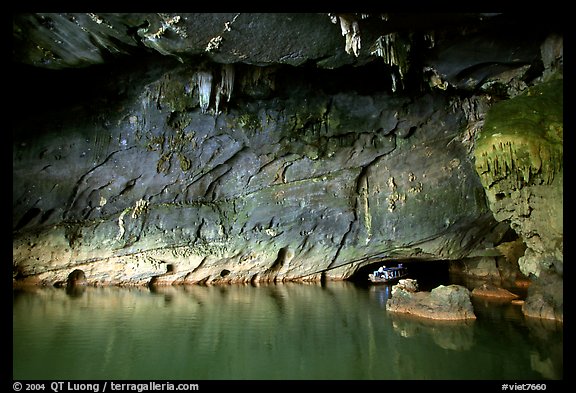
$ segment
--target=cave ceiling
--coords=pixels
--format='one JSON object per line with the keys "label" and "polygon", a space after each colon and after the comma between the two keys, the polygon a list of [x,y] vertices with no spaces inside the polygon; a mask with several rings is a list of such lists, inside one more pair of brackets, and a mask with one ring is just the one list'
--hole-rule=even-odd
{"label": "cave ceiling", "polygon": [[534,47],[524,43],[533,42],[526,35],[539,34],[546,22],[531,17],[494,13],[352,13],[345,14],[328,13],[23,13],[13,15],[13,59],[15,63],[50,69],[79,68],[152,53],[172,57],[181,62],[202,58],[215,63],[240,63],[264,66],[277,64],[294,66],[311,65],[323,69],[332,69],[348,66],[360,66],[384,59],[385,63],[397,66],[402,73],[404,51],[427,50],[427,66],[452,83],[463,85],[471,78],[475,80],[506,68],[530,62],[534,56]]}

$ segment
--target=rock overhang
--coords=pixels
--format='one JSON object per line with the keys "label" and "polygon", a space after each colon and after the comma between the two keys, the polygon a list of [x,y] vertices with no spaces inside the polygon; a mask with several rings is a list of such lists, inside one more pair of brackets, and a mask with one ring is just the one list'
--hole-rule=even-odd
{"label": "rock overhang", "polygon": [[[488,228],[495,224],[489,220],[479,185],[460,145],[438,139],[438,146],[428,146],[422,136],[445,127],[447,140],[459,142],[457,131],[468,119],[442,111],[438,96],[476,93],[486,81],[512,69],[529,76],[539,66],[540,46],[546,29],[531,31],[529,45],[522,45],[522,33],[510,35],[470,57],[466,41],[475,42],[490,25],[502,28],[501,15],[411,15],[252,14],[257,20],[235,14],[23,14],[15,33],[20,44],[26,35],[33,39],[16,50],[16,60],[65,75],[72,69],[96,70],[96,64],[119,64],[118,71],[150,58],[166,67],[150,71],[148,83],[123,82],[102,93],[105,98],[118,87],[134,94],[128,97],[126,107],[92,128],[99,136],[85,135],[97,151],[96,167],[85,167],[75,187],[62,192],[52,184],[51,191],[69,202],[61,232],[63,262],[83,254],[76,262],[89,263],[95,252],[87,250],[106,238],[117,239],[122,221],[125,250],[109,255],[110,266],[140,266],[132,277],[145,282],[152,277],[179,281],[242,281],[256,277],[249,265],[271,277],[298,277],[334,262],[331,267],[361,257],[368,263],[386,247],[394,248],[394,256],[401,259],[418,253],[422,259],[462,256],[481,234],[470,227]],[[260,105],[278,105],[279,82],[273,86],[263,69],[276,71],[290,96],[304,75],[312,84],[300,90],[301,108],[293,107],[291,134],[278,139],[279,127],[264,127],[266,120],[279,125],[282,108],[261,110]],[[226,98],[200,101],[201,79],[196,79],[197,93],[190,94],[198,64],[212,71],[211,93],[215,93],[224,65],[233,65],[237,74],[230,104],[224,109]],[[192,145],[211,149],[195,140],[202,135],[227,155],[198,180],[186,177],[195,170]],[[14,209],[16,219],[24,224],[51,223],[63,212],[43,206],[49,198],[33,207],[23,205]],[[141,178],[137,172],[121,172],[106,192],[105,173],[117,159],[152,166]],[[114,269],[86,269],[94,277],[131,281]],[[410,46],[412,54],[424,54],[408,73],[400,56]],[[247,236],[253,240],[248,251],[230,242],[229,234]],[[416,165],[408,171],[393,170],[403,163],[417,162],[417,157],[431,157],[426,168]],[[426,246],[413,245],[406,236],[408,232],[431,235]],[[438,93],[409,98],[402,91],[413,91],[421,85]],[[236,119],[225,125],[217,123],[215,113],[222,108]],[[237,182],[251,178],[248,196],[229,202],[243,187]],[[100,210],[111,216],[102,223],[81,224],[82,218],[96,218]],[[351,264],[331,271],[333,277],[348,277],[354,270]],[[197,130],[217,127],[232,135],[232,139]],[[185,196],[176,198],[181,207],[173,206],[158,190]],[[336,74],[328,93],[321,95],[309,87],[321,87]],[[134,215],[139,200],[152,202],[144,214]],[[241,83],[243,76],[259,75],[260,85]],[[237,227],[230,226],[230,211],[243,214]],[[155,252],[153,245],[164,241],[173,251]],[[148,113],[133,103],[134,98],[151,103]],[[453,209],[450,215],[436,216],[433,207],[440,207]],[[212,25],[195,36],[187,26]],[[189,66],[188,75],[178,84],[177,70]],[[101,138],[108,132],[121,150],[108,150],[114,145]],[[287,230],[277,223],[299,221],[300,226]],[[145,124],[153,126],[149,133],[130,133]],[[56,166],[39,163],[45,174],[56,172]],[[354,21],[359,24],[360,44],[354,37]],[[296,28],[304,20],[322,25]],[[450,238],[433,237],[444,230],[451,233]],[[284,205],[278,196],[283,192],[291,198]],[[27,46],[33,49],[27,61],[22,55]],[[293,267],[307,259],[313,263],[306,267]],[[135,86],[147,86],[148,95],[143,95]],[[130,37],[116,33],[128,26]],[[133,146],[138,137],[143,142],[137,151]],[[77,37],[67,42],[61,38],[78,33]],[[20,221],[28,213],[33,216],[29,222]],[[181,238],[191,241],[178,249]],[[449,190],[462,190],[464,199]],[[336,162],[341,166],[337,174],[332,170]],[[320,254],[328,255],[328,262],[319,260]],[[70,135],[68,146],[73,146],[75,136]],[[157,217],[172,216],[174,223]],[[280,210],[290,212],[280,220]],[[282,43],[282,50],[268,51]],[[403,211],[407,221],[397,219]],[[231,244],[234,252],[223,253]],[[223,188],[224,179],[233,186]],[[463,24],[473,31],[460,30]],[[186,225],[177,224],[186,217]]]}

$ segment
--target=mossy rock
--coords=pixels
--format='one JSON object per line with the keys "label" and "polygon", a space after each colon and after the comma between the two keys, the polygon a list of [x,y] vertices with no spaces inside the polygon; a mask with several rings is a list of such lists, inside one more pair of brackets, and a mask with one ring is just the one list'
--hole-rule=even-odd
{"label": "mossy rock", "polygon": [[533,184],[551,184],[555,174],[562,170],[563,147],[563,80],[555,80],[532,87],[517,97],[493,105],[486,115],[484,126],[476,142],[475,149],[476,169],[485,188],[489,189],[501,180],[507,179],[507,186],[516,189]]}

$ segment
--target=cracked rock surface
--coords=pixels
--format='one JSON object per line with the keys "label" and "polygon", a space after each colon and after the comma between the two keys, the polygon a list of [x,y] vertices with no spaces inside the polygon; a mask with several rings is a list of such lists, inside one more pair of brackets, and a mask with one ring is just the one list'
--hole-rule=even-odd
{"label": "cracked rock surface", "polygon": [[[349,278],[364,266],[384,259],[457,260],[497,247],[510,221],[495,216],[474,161],[475,143],[489,108],[499,101],[506,101],[561,70],[558,40],[550,39],[549,25],[540,23],[537,29],[522,20],[483,15],[441,15],[424,20],[403,15],[317,14],[23,14],[15,16],[13,33],[15,44],[13,155],[13,282],[49,284],[64,282],[73,270],[82,270],[89,285],[205,284]],[[513,27],[518,34],[495,34]]]}
{"label": "cracked rock surface", "polygon": [[[97,283],[141,283],[154,279],[159,283],[304,279],[318,279],[323,269],[330,278],[346,278],[359,266],[383,255],[437,259],[463,256],[489,234],[494,222],[485,203],[483,189],[461,143],[453,142],[464,120],[461,113],[452,113],[445,98],[432,92],[416,98],[398,97],[385,93],[366,95],[350,92],[328,94],[292,80],[284,81],[286,96],[256,99],[249,96],[219,114],[205,113],[197,107],[193,92],[186,96],[186,83],[194,78],[186,66],[178,66],[154,81],[130,86],[136,94],[119,110],[104,103],[92,103],[107,113],[100,118],[91,118],[85,107],[77,109],[79,115],[55,133],[54,120],[62,117],[55,111],[43,118],[43,133],[19,140],[21,148],[14,160],[14,185],[20,191],[13,210],[18,218],[14,257],[21,275],[48,281],[59,280],[71,267],[84,270],[88,280]],[[239,78],[252,78],[253,69],[246,68]],[[171,91],[183,93],[177,98]]]}

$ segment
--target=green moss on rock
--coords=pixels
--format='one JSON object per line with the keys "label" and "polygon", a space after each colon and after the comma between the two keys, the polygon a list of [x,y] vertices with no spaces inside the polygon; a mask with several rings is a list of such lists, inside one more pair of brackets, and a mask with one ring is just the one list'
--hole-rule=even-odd
{"label": "green moss on rock", "polygon": [[531,88],[521,95],[494,105],[486,115],[484,126],[476,143],[475,150],[476,168],[484,187],[488,189],[505,178],[509,187],[515,189],[532,184],[550,184],[556,174],[562,169],[563,149],[563,89],[562,80],[555,80]]}

